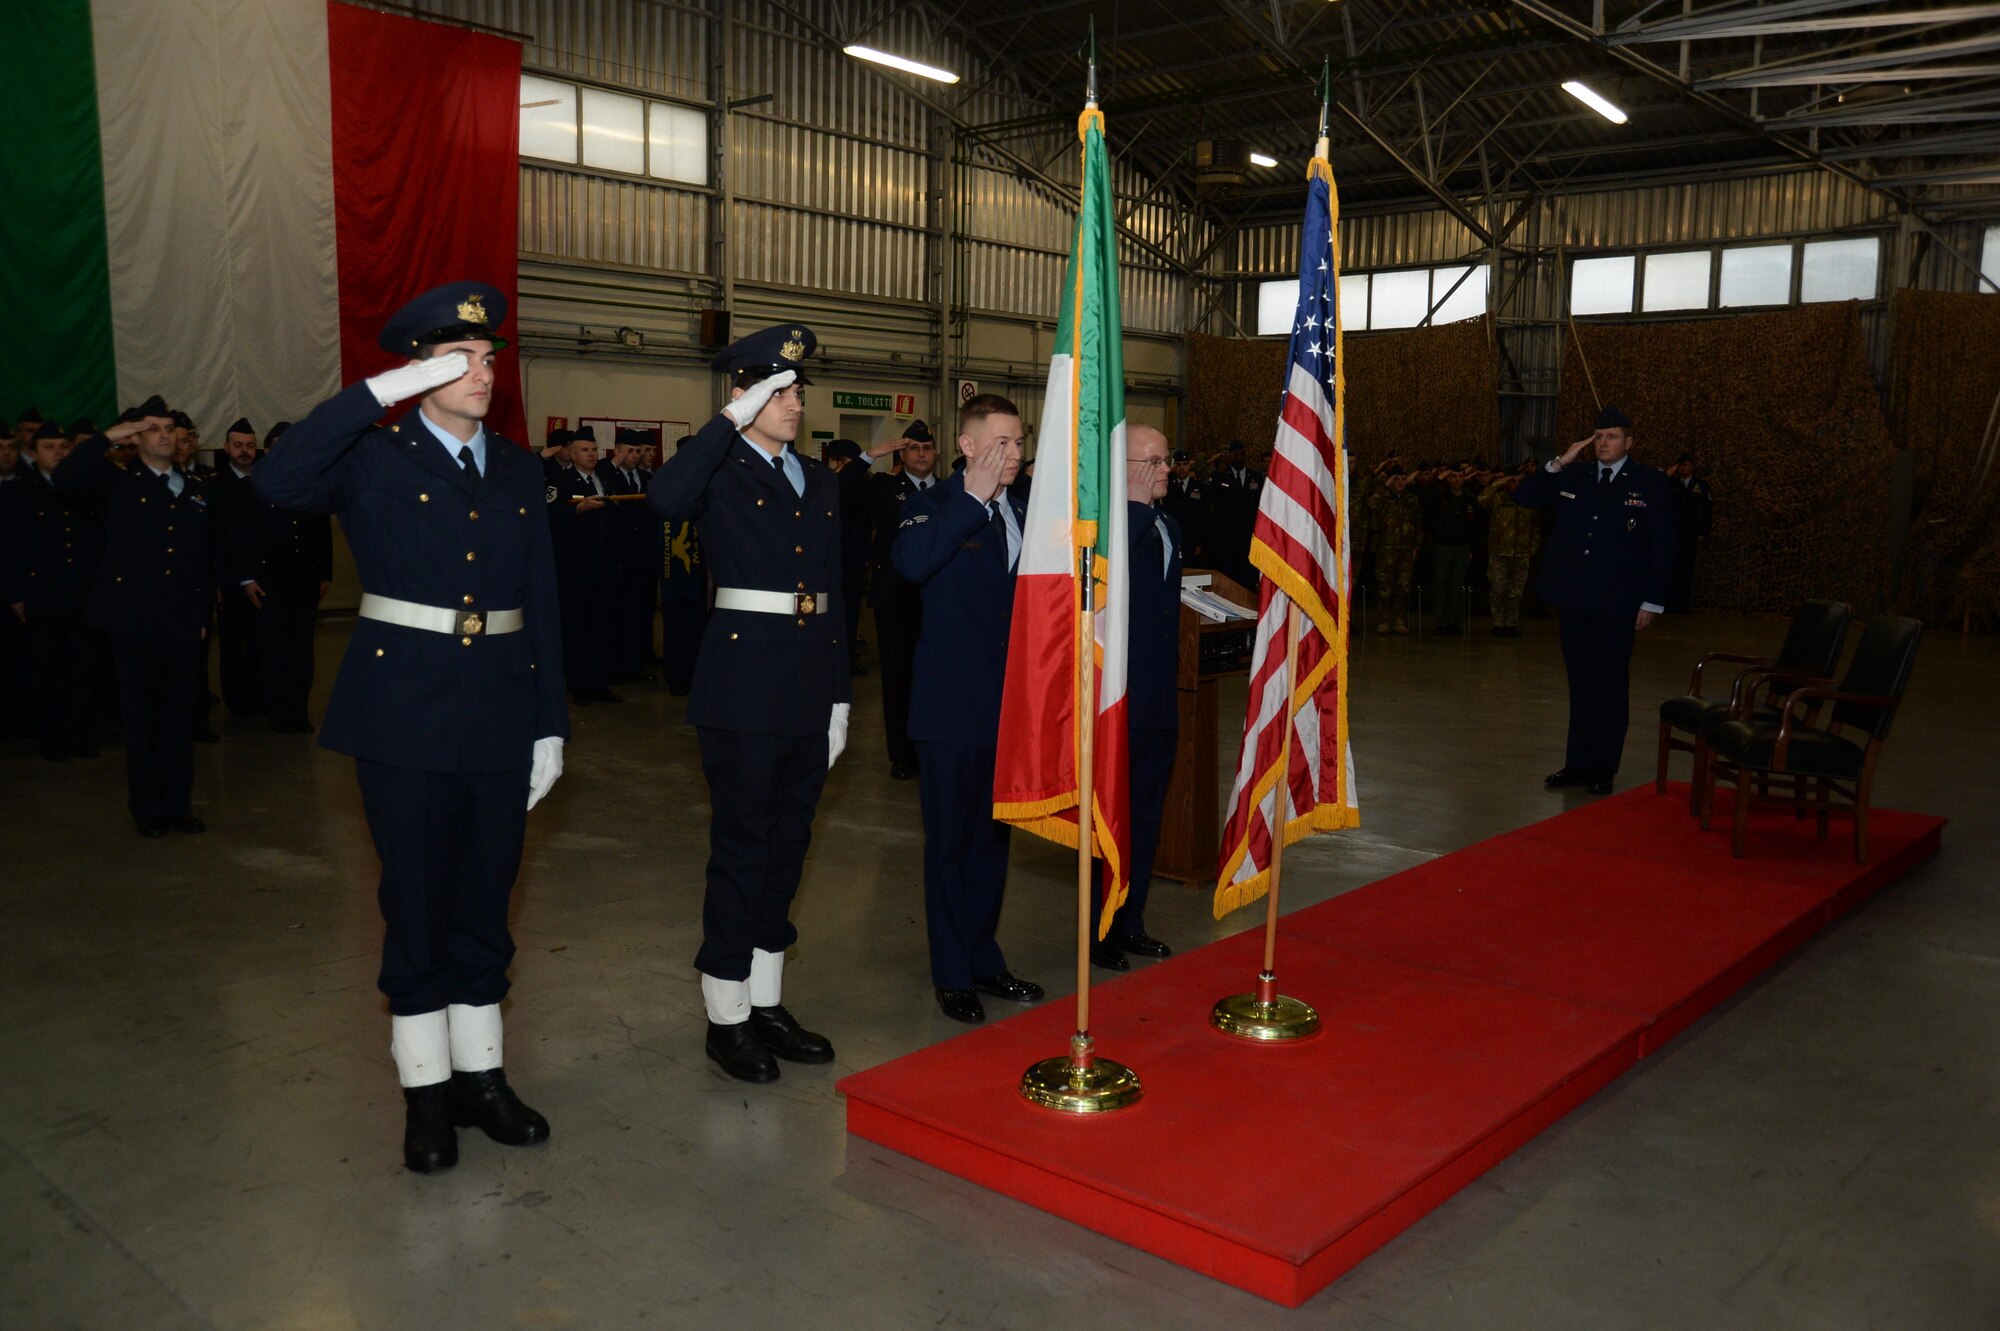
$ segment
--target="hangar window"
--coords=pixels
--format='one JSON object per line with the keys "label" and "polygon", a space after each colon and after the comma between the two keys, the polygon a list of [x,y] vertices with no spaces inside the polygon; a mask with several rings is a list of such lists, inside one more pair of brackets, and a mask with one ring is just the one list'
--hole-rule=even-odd
{"label": "hangar window", "polygon": [[1632,312],[1636,266],[1635,255],[1619,255],[1577,260],[1572,266],[1570,297],[1571,310],[1574,315],[1623,314]]}
{"label": "hangar window", "polygon": [[1721,279],[1719,304],[1726,307],[1739,306],[1783,305],[1790,302],[1794,245],[1776,244],[1727,248],[1722,251]]}
{"label": "hangar window", "polygon": [[699,109],[531,75],[523,75],[521,82],[520,154],[524,157],[583,166],[596,170],[704,185],[708,183],[709,121]]}
{"label": "hangar window", "polygon": [[558,81],[525,75],[521,79],[520,153],[525,156],[575,164],[579,157],[576,86]]}
{"label": "hangar window", "polygon": [[[1408,269],[1374,273],[1345,273],[1339,277],[1340,320],[1345,333],[1421,326],[1428,315],[1433,326],[1477,317],[1486,313],[1491,269],[1482,265],[1447,265],[1433,269]],[[1295,280],[1277,280],[1258,283],[1256,332],[1261,336],[1289,336],[1297,305],[1299,283]]]}
{"label": "hangar window", "polygon": [[1981,271],[1986,280],[1978,289],[1985,292],[2000,290],[2000,225],[1987,227],[1983,245]]}
{"label": "hangar window", "polygon": [[1707,250],[1650,254],[1645,259],[1642,307],[1645,312],[1704,309],[1710,305],[1710,281],[1713,255]]}
{"label": "hangar window", "polygon": [[1802,246],[1801,301],[1806,302],[1876,299],[1880,240],[1875,237],[1808,242]]}

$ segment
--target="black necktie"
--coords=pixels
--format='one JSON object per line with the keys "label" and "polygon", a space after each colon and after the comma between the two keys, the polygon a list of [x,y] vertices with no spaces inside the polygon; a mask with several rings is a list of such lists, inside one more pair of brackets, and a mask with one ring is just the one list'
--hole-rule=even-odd
{"label": "black necktie", "polygon": [[988,503],[990,518],[989,525],[1005,560],[1010,563],[1008,533],[1007,525],[1001,510],[1002,501],[997,499]]}
{"label": "black necktie", "polygon": [[457,455],[464,472],[468,477],[476,481],[481,477],[475,462],[473,451],[468,444],[462,446]]}
{"label": "black necktie", "polygon": [[1614,472],[1612,467],[1600,465],[1598,480],[1600,486],[1605,486],[1611,483]]}

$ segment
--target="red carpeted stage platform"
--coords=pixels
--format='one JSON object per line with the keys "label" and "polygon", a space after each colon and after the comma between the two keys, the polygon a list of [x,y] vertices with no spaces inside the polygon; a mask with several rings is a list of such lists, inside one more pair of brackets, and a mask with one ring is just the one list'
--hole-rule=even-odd
{"label": "red carpeted stage platform", "polygon": [[1685,785],[1656,797],[1648,785],[1473,846],[1284,918],[1279,953],[1280,988],[1319,1007],[1323,1032],[1294,1046],[1256,1046],[1215,1033],[1206,1023],[1214,999],[1252,987],[1261,952],[1261,927],[1103,984],[1092,1014],[1100,1051],[1135,1068],[1146,1091],[1139,1105],[1102,1119],[1066,1117],[1028,1105],[1015,1089],[1028,1064],[1066,1049],[1074,1005],[1057,1000],[843,1080],[850,1132],[1265,1298],[1295,1307],[1554,1122],[1840,914],[1938,852],[1943,819],[1888,811],[1874,814],[1872,863],[1856,866],[1844,822],[1826,844],[1788,813],[1753,815],[1746,859],[1730,859],[1726,791],[1713,833],[1688,817]]}

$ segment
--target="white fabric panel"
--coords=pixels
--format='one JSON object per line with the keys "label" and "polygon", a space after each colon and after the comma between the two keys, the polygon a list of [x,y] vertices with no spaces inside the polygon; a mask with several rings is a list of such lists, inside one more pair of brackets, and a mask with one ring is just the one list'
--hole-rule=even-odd
{"label": "white fabric panel", "polygon": [[121,401],[130,404],[155,391],[194,417],[210,447],[235,417],[246,414],[260,430],[302,413],[338,387],[337,273],[334,246],[325,11],[322,0],[92,0],[113,326]]}

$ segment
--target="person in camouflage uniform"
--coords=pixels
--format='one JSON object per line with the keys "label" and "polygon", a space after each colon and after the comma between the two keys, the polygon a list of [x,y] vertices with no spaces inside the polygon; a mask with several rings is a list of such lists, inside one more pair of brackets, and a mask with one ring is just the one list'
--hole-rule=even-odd
{"label": "person in camouflage uniform", "polygon": [[1543,539],[1539,512],[1520,507],[1511,498],[1521,479],[1518,472],[1484,488],[1478,503],[1489,512],[1487,577],[1491,599],[1492,635],[1500,637],[1520,637],[1519,620],[1522,599],[1528,580],[1531,562]]}
{"label": "person in camouflage uniform", "polygon": [[1385,487],[1369,500],[1370,545],[1374,553],[1376,586],[1383,603],[1375,621],[1377,633],[1409,634],[1406,617],[1415,563],[1423,539],[1422,508],[1418,494],[1409,489],[1409,478],[1399,464],[1386,467]]}

